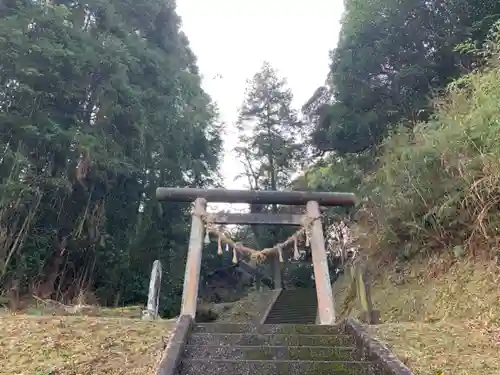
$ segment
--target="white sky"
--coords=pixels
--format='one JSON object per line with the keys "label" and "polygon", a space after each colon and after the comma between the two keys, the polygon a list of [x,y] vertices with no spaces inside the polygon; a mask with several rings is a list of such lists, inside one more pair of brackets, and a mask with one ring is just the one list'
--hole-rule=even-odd
{"label": "white sky", "polygon": [[203,79],[203,87],[217,104],[221,114],[221,121],[226,124],[226,132],[224,136],[225,150],[222,168],[226,188],[246,188],[244,180],[234,181],[236,174],[243,168],[231,151],[236,144],[237,137],[234,128],[239,106],[243,102],[247,79],[251,78],[259,69],[263,61],[267,60],[278,70],[280,75],[286,78],[294,96],[294,106],[298,109],[310,98],[316,88],[324,84],[329,68],[328,52],[336,46],[340,28],[339,21],[344,8],[342,0],[177,0],[177,12],[182,18],[182,28],[189,38],[192,50],[198,58],[198,63]]}

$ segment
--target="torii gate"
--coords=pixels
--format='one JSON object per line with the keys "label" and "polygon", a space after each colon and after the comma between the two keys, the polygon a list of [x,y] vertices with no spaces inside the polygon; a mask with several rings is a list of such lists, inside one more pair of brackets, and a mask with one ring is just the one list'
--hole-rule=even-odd
{"label": "torii gate", "polygon": [[[305,219],[310,219],[310,242],[317,295],[318,305],[319,324],[328,325],[335,323],[334,303],[325,247],[325,243],[320,215],[320,206],[354,206],[356,197],[350,193],[343,193],[296,191],[259,191],[212,189],[180,188],[165,188],[161,187],[156,189],[156,196],[159,201],[194,202],[194,208],[192,214],[192,221],[184,283],[181,315],[189,315],[194,319],[196,312],[205,225],[202,219],[206,214],[206,202],[262,204],[299,205],[306,206],[305,215],[260,213],[218,213],[211,215],[213,224],[263,224],[286,225],[303,225]],[[276,254],[272,258],[277,259]]]}

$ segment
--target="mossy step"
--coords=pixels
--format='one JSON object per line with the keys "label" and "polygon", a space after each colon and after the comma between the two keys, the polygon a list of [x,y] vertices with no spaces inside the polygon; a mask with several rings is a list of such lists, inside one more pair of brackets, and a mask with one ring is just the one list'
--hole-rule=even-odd
{"label": "mossy step", "polygon": [[253,375],[257,374],[262,375],[360,375],[373,375],[370,363],[366,362],[350,361],[254,361],[228,360],[194,359],[186,360],[182,361],[179,373],[183,375],[198,375],[202,374],[207,375]]}
{"label": "mossy step", "polygon": [[195,359],[200,358],[220,359],[243,360],[294,360],[317,361],[349,361],[354,359],[355,353],[355,347],[349,347],[311,346],[231,346],[210,346],[194,345],[196,346],[186,345],[184,353],[184,358],[191,358]]}
{"label": "mossy step", "polygon": [[249,333],[272,334],[320,334],[324,335],[341,334],[341,325],[326,325],[304,324],[266,324],[262,325],[229,323],[205,323],[203,324],[196,324],[193,328],[193,333]]}
{"label": "mossy step", "polygon": [[339,347],[351,346],[355,344],[353,337],[348,335],[312,335],[300,334],[296,335],[278,334],[263,334],[257,333],[251,334],[229,334],[225,333],[221,334],[213,333],[193,333],[188,340],[188,345],[218,345],[223,346],[227,345],[234,346],[260,346],[264,345],[279,346],[341,346]]}

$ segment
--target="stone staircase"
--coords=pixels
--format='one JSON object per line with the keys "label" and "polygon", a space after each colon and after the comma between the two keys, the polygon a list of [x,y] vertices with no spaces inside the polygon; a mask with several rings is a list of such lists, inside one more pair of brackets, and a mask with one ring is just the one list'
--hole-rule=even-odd
{"label": "stone staircase", "polygon": [[313,288],[300,288],[296,289],[287,289],[282,291],[276,300],[264,323],[267,324],[313,324],[316,322],[317,308],[317,301],[316,290]]}
{"label": "stone staircase", "polygon": [[158,369],[156,375],[333,375],[414,375],[411,371],[391,353],[389,349],[371,336],[357,320],[347,319],[336,325],[315,325],[317,305],[315,289],[282,290],[267,313],[264,324],[213,323],[195,324],[190,316],[181,316]]}
{"label": "stone staircase", "polygon": [[301,374],[320,375],[324,374],[351,375],[375,375],[370,362],[360,361],[353,336],[345,334],[340,326],[330,326],[295,324],[265,325],[208,323],[193,325],[177,369],[177,375],[256,375]]}

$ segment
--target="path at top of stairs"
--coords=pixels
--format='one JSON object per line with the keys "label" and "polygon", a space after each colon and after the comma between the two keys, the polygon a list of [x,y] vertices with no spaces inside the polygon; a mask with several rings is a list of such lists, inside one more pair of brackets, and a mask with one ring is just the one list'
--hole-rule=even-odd
{"label": "path at top of stairs", "polygon": [[318,307],[317,302],[316,289],[312,288],[302,288],[300,289],[287,289],[282,291],[276,300],[265,321],[265,324],[314,324],[316,320],[317,310]]}

